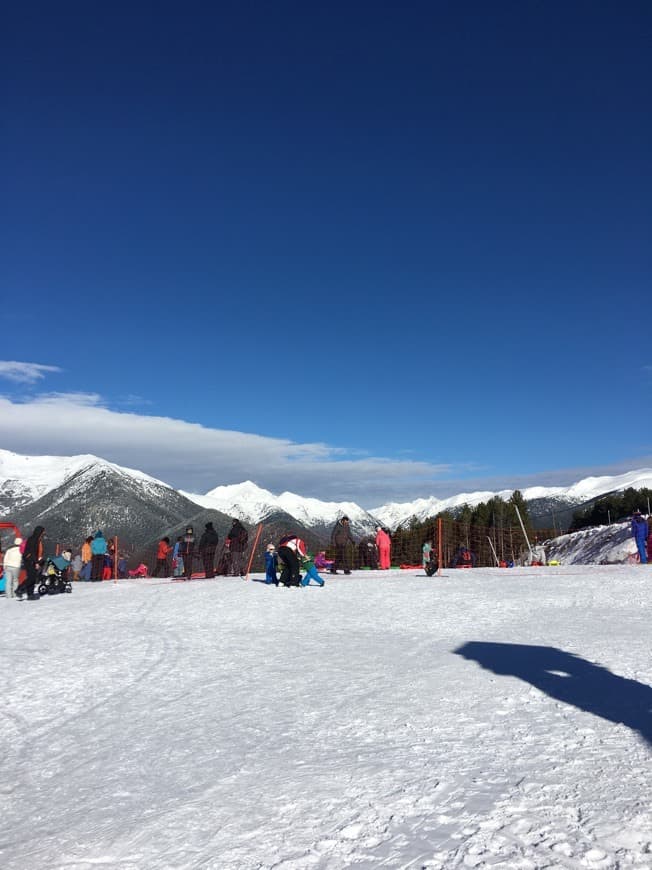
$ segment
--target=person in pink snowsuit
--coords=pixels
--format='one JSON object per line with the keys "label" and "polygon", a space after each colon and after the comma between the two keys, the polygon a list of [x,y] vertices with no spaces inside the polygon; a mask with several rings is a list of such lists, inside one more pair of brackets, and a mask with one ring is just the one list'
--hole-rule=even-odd
{"label": "person in pink snowsuit", "polygon": [[376,528],[376,536],[375,540],[379,555],[379,568],[382,570],[386,570],[390,568],[391,554],[391,539],[387,531],[378,525]]}

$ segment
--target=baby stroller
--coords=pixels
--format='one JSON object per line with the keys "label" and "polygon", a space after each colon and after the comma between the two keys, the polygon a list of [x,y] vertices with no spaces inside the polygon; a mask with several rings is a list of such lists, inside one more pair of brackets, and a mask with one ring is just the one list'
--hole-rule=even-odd
{"label": "baby stroller", "polygon": [[41,582],[38,589],[39,595],[52,595],[65,592],[72,593],[72,585],[68,579],[68,568],[70,564],[67,560],[60,556],[48,556],[45,561],[45,566],[43,570]]}

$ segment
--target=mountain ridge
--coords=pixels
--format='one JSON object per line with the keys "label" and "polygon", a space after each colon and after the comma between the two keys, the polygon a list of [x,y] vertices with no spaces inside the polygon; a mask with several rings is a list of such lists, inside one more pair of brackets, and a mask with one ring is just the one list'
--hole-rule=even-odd
{"label": "mountain ridge", "polygon": [[[150,531],[155,527],[154,517],[167,518],[160,535],[192,518],[214,517],[222,528],[233,516],[250,525],[269,521],[280,528],[292,526],[297,530],[310,531],[322,540],[327,540],[333,525],[343,515],[350,516],[352,533],[357,537],[372,536],[378,524],[393,530],[415,518],[420,522],[446,510],[455,510],[465,504],[473,506],[497,496],[507,501],[515,490],[464,492],[445,499],[433,497],[402,503],[390,503],[368,511],[353,502],[328,502],[287,492],[276,495],[251,481],[215,487],[203,495],[179,490],[136,469],[130,469],[89,454],[70,457],[52,456],[25,456],[0,449],[0,515],[13,521],[18,517],[24,523],[48,517],[49,522],[56,522],[57,509],[63,514],[79,516],[72,506],[76,498],[84,503],[88,516],[100,520],[91,496],[97,480],[103,480],[102,491],[105,505],[114,504],[107,517],[120,525],[120,510],[134,499],[151,514]],[[532,505],[534,514],[549,528],[555,527],[555,514],[560,517],[603,495],[628,488],[652,487],[652,469],[643,468],[618,475],[587,477],[567,487],[531,487],[520,490],[526,502]]]}

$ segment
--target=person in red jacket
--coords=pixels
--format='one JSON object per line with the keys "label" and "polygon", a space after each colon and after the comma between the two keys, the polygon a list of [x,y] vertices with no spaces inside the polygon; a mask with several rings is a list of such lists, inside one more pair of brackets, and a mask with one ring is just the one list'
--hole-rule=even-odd
{"label": "person in red jacket", "polygon": [[390,568],[391,560],[391,539],[386,530],[377,525],[375,542],[377,546],[379,554],[379,566],[381,570],[387,570]]}
{"label": "person in red jacket", "polygon": [[158,545],[156,566],[152,576],[155,577],[164,577],[169,575],[168,564],[168,555],[171,549],[169,537],[166,536],[160,540]]}

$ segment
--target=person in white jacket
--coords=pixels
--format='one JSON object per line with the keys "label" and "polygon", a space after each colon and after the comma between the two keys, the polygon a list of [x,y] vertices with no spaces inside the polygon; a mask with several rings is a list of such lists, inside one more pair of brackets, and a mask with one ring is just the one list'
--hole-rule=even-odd
{"label": "person in white jacket", "polygon": [[22,542],[22,537],[15,537],[13,545],[6,550],[4,558],[5,589],[7,598],[15,598],[15,589],[18,585],[19,577],[22,565],[22,555],[20,549]]}

